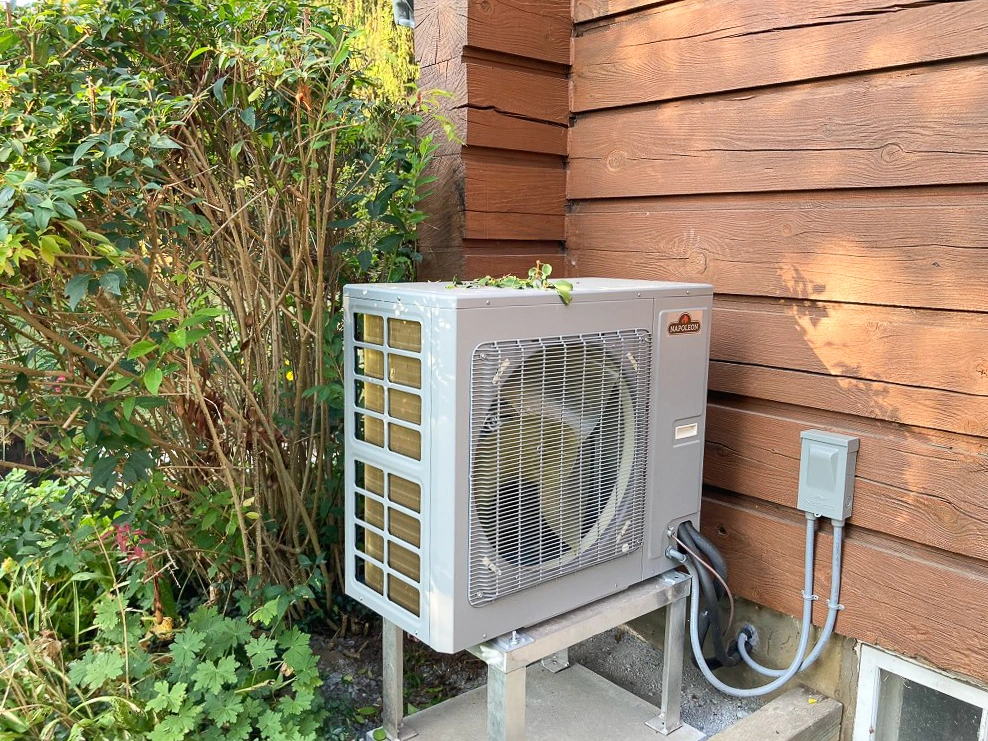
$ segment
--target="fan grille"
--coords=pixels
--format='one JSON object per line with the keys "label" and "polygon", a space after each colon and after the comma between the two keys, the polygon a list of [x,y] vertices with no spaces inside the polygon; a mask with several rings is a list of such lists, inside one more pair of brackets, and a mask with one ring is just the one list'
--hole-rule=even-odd
{"label": "fan grille", "polygon": [[644,517],[644,484],[651,340],[647,330],[635,330],[486,343],[477,347],[472,356],[471,405],[469,569],[469,601],[474,607],[631,552],[641,546]]}

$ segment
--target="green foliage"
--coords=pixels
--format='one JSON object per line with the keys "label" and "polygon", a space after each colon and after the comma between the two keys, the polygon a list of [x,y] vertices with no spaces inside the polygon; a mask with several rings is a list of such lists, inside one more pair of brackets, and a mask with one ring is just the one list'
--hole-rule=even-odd
{"label": "green foliage", "polygon": [[12,26],[0,32],[0,159],[6,166],[0,191],[0,387],[5,426],[28,446],[61,462],[61,473],[84,475],[97,511],[127,522],[140,510],[154,513],[153,529],[180,569],[198,577],[201,590],[214,581],[316,586],[329,605],[340,533],[343,394],[340,289],[349,280],[402,280],[413,276],[418,259],[413,242],[432,144],[415,136],[422,112],[415,101],[381,93],[358,46],[367,36],[344,25],[328,5],[293,2],[175,0],[163,6],[151,0],[45,0],[18,11]]}
{"label": "green foliage", "polygon": [[572,283],[563,279],[549,280],[553,266],[537,261],[535,266],[529,270],[527,278],[519,278],[513,275],[507,275],[497,278],[488,275],[478,279],[467,281],[454,280],[450,287],[463,287],[467,288],[492,287],[511,289],[528,289],[555,290],[564,304],[568,305],[571,301]]}
{"label": "green foliage", "polygon": [[414,59],[413,30],[395,25],[391,0],[332,0],[331,5],[338,7],[341,17],[347,25],[361,29],[362,33],[355,40],[355,46],[367,60],[369,75],[379,82],[379,91],[386,99],[398,101],[405,97],[414,83],[418,72]]}
{"label": "green foliage", "polygon": [[191,611],[182,629],[175,630],[175,618],[163,615],[157,562],[159,554],[144,537],[109,522],[84,516],[85,526],[72,528],[73,508],[81,506],[85,496],[71,497],[71,486],[46,483],[30,487],[19,473],[0,480],[0,543],[4,557],[0,570],[0,667],[6,690],[0,714],[0,739],[43,738],[167,741],[190,738],[315,739],[324,715],[318,690],[321,683],[307,635],[284,621],[282,610],[267,626],[244,614],[223,615],[217,607],[203,605]]}
{"label": "green foliage", "polygon": [[[318,672],[305,634],[292,624],[304,605],[330,611],[340,559],[343,398],[342,287],[346,282],[411,279],[418,261],[414,239],[432,143],[415,138],[424,110],[405,85],[414,72],[404,51],[388,57],[398,40],[383,24],[357,33],[324,3],[184,0],[43,0],[16,10],[0,36],[0,424],[6,438],[53,465],[47,472],[27,459],[0,464],[57,478],[33,486],[17,471],[0,479],[0,674],[4,679],[0,739],[315,739],[321,720]],[[346,5],[349,17],[382,16],[380,5]],[[372,77],[386,69],[392,80],[383,86]]]}

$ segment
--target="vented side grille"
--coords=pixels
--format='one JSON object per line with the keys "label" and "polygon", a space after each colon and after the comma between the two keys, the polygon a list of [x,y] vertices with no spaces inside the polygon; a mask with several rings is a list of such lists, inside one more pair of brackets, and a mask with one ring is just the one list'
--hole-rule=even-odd
{"label": "vented side grille", "polygon": [[472,358],[471,411],[469,565],[469,602],[476,606],[631,552],[641,546],[644,517],[644,469],[646,451],[651,338],[646,329],[490,343],[477,346]]}
{"label": "vented side grille", "polygon": [[355,515],[354,543],[357,579],[394,604],[417,616],[421,614],[422,580],[422,490],[419,484],[398,473],[390,462],[397,456],[407,458],[412,466],[423,459],[422,425],[423,421],[422,376],[422,326],[416,321],[366,313],[354,315],[354,385],[355,416],[354,434],[356,439],[381,449],[379,453],[355,455],[351,506]]}

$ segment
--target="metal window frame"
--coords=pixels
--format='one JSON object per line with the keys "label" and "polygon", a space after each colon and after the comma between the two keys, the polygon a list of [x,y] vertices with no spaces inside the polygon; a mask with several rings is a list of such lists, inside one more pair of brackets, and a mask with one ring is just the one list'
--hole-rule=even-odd
{"label": "metal window frame", "polygon": [[981,709],[981,719],[978,741],[988,741],[988,690],[980,688],[940,671],[917,663],[870,645],[862,644],[856,708],[852,741],[874,741],[880,706],[880,683],[882,671],[893,674]]}

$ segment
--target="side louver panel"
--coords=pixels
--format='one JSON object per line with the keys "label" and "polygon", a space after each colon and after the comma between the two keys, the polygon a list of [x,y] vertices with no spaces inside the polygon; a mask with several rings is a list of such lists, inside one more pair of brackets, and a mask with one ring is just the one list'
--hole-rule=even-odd
{"label": "side louver panel", "polygon": [[471,374],[470,518],[468,542],[470,604],[478,607],[519,591],[632,552],[642,544],[645,502],[645,471],[651,350],[650,332],[633,330],[484,343],[473,350]]}
{"label": "side louver panel", "polygon": [[353,402],[351,471],[347,481],[347,510],[352,513],[353,568],[356,581],[377,593],[391,607],[414,619],[423,617],[427,528],[423,524],[425,508],[422,466],[427,454],[422,422],[428,417],[428,395],[423,383],[423,322],[418,318],[389,316],[368,310],[353,314],[351,390]]}

